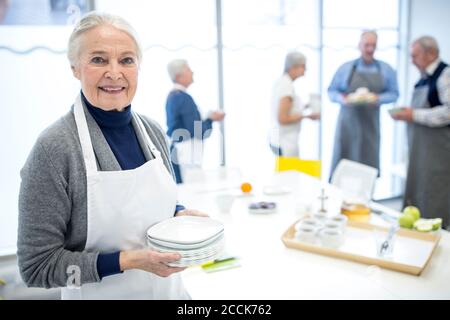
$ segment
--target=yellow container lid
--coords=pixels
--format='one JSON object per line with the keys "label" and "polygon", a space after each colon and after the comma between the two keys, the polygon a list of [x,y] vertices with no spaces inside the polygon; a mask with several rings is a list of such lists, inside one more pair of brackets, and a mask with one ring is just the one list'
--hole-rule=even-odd
{"label": "yellow container lid", "polygon": [[341,213],[345,215],[352,221],[365,222],[369,221],[370,217],[370,212],[371,212],[370,208],[365,205],[361,204],[353,204],[341,208]]}

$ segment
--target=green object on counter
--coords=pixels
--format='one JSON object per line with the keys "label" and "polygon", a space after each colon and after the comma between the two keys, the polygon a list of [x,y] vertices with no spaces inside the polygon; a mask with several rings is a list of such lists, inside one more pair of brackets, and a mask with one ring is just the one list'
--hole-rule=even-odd
{"label": "green object on counter", "polygon": [[402,214],[399,218],[398,222],[401,227],[404,228],[410,229],[414,227],[415,221],[413,216],[409,214]]}
{"label": "green object on counter", "polygon": [[395,114],[403,111],[405,109],[403,108],[393,108],[387,111],[391,114]]}
{"label": "green object on counter", "polygon": [[[6,282],[0,278],[0,286],[5,286],[6,284]],[[5,300],[5,298],[1,296],[0,295],[0,300]]]}
{"label": "green object on counter", "polygon": [[209,273],[226,270],[238,267],[240,266],[240,262],[238,258],[236,257],[228,257],[221,259],[217,259],[211,262],[202,265],[202,269],[206,272]]}
{"label": "green object on counter", "polygon": [[438,219],[421,219],[417,220],[414,224],[414,229],[421,232],[425,232],[436,231],[440,229],[441,229],[442,223],[442,219],[440,218],[436,218]]}

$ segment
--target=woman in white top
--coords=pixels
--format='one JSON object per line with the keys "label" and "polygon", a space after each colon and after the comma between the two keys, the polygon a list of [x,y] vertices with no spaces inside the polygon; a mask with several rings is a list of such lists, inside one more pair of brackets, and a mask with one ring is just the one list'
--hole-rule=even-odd
{"label": "woman in white top", "polygon": [[301,112],[308,107],[303,105],[296,94],[294,86],[294,81],[305,74],[306,58],[301,52],[291,52],[286,56],[284,74],[278,79],[273,88],[272,103],[272,110],[271,119],[272,125],[270,135],[270,143],[272,151],[278,156],[295,157],[299,157],[299,148],[298,143],[300,128],[300,124],[302,120],[308,118],[314,120],[320,119],[320,113],[313,112],[306,115]]}

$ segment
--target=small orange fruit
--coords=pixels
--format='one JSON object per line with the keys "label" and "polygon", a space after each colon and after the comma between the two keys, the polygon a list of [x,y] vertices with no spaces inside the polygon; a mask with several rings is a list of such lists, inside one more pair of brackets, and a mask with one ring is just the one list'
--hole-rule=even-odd
{"label": "small orange fruit", "polygon": [[250,193],[252,189],[252,185],[249,183],[246,182],[241,184],[241,189],[243,193]]}

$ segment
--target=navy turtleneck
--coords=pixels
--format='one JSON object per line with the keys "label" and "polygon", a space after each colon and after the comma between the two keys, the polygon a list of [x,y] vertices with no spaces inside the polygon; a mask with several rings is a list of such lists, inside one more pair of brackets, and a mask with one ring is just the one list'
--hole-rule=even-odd
{"label": "navy turtleneck", "polygon": [[[131,104],[121,112],[113,111],[105,111],[92,105],[81,92],[82,99],[88,110],[100,128],[106,140],[123,171],[134,169],[143,165],[146,161],[144,154],[141,148],[131,121],[132,117],[131,108]],[[100,279],[106,276],[112,275],[120,273],[120,251],[111,253],[99,253],[97,260],[97,269]],[[181,205],[176,205],[175,214],[179,211],[186,209]]]}
{"label": "navy turtleneck", "polygon": [[131,109],[131,105],[127,106],[122,112],[112,111],[105,111],[92,105],[82,93],[81,95],[84,103],[88,110],[99,126],[102,132],[117,160],[123,171],[126,170],[134,169],[143,165],[146,161],[144,154],[141,148],[131,121],[132,117]]}

